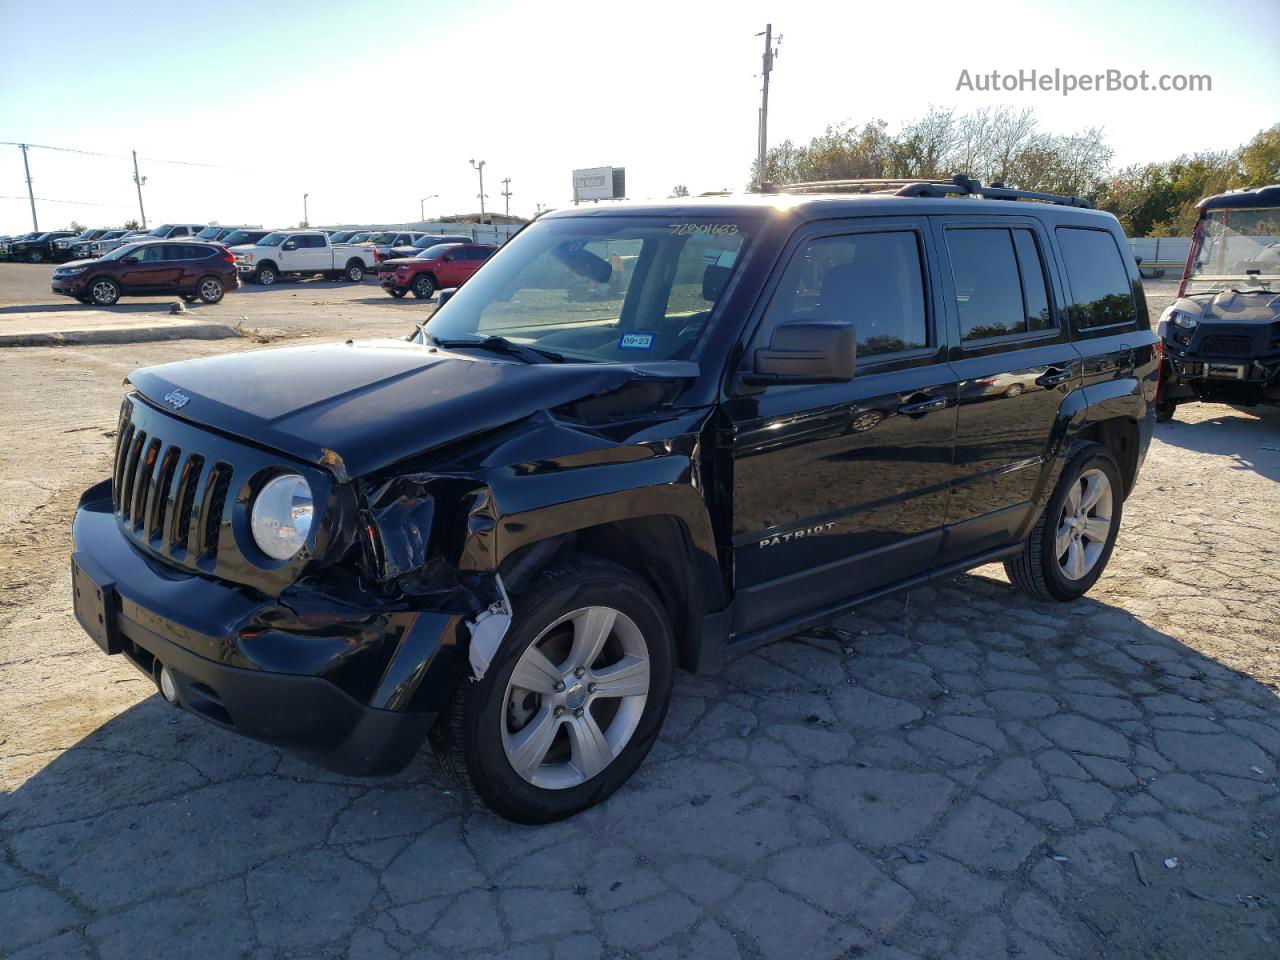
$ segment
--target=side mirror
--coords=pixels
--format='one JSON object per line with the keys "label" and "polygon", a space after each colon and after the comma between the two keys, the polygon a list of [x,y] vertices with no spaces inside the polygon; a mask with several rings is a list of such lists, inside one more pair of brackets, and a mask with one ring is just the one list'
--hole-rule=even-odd
{"label": "side mirror", "polygon": [[446,288],[438,291],[437,298],[437,309],[445,304],[457,292],[457,288]]}
{"label": "side mirror", "polygon": [[770,345],[755,351],[753,369],[743,375],[744,382],[751,384],[800,384],[850,381],[854,376],[856,361],[856,331],[853,324],[837,321],[794,321],[779,325],[774,331]]}

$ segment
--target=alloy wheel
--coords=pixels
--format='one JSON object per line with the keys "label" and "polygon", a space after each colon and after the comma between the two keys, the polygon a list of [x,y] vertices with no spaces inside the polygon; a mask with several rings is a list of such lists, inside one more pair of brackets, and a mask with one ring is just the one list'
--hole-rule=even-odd
{"label": "alloy wheel", "polygon": [[207,278],[201,283],[200,290],[200,295],[206,302],[213,303],[221,299],[223,292],[221,284],[216,280],[212,278]]}
{"label": "alloy wheel", "polygon": [[1111,483],[1105,473],[1098,469],[1084,471],[1076,480],[1066,498],[1055,535],[1055,555],[1062,573],[1068,580],[1081,580],[1095,567],[1104,551],[1112,528],[1113,520],[1114,494]]}
{"label": "alloy wheel", "polygon": [[95,282],[91,290],[93,301],[101,305],[112,305],[118,298],[118,293],[113,283],[107,280],[100,280]]}
{"label": "alloy wheel", "polygon": [[582,784],[602,772],[626,747],[641,720],[650,690],[649,651],[644,636],[634,621],[618,610],[605,606],[590,606],[564,614],[542,631],[519,658],[505,691],[501,735],[506,758],[518,775],[533,785],[545,789],[565,789]]}

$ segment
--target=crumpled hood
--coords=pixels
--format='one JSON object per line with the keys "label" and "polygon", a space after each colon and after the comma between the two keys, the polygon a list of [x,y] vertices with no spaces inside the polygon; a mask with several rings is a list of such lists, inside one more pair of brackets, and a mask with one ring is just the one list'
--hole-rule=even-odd
{"label": "crumpled hood", "polygon": [[210,357],[141,368],[128,379],[153,405],[173,415],[332,469],[339,480],[362,475],[448,443],[517,421],[540,411],[613,391],[630,381],[694,376],[697,367],[688,363],[639,365],[597,364],[529,364],[470,353],[454,353],[400,340],[380,340],[354,343],[281,348]]}

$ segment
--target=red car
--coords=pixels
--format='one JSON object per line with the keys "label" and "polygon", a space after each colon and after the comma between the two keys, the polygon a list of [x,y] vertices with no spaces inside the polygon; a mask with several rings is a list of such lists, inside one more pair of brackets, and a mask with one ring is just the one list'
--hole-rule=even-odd
{"label": "red car", "polygon": [[494,245],[474,243],[447,243],[429,247],[415,257],[385,260],[379,263],[379,277],[382,288],[394,297],[402,298],[411,290],[416,298],[430,299],[437,289],[456,288],[466,281],[498,248]]}

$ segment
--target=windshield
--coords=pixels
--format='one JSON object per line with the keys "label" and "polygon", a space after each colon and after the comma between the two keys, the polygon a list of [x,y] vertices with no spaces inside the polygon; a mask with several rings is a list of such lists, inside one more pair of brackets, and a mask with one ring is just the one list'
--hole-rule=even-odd
{"label": "windshield", "polygon": [[493,335],[581,362],[642,362],[692,358],[714,308],[746,246],[755,221],[731,216],[674,222],[661,217],[585,216],[543,220],[523,231],[490,260],[430,319],[425,330],[438,341],[482,340]]}
{"label": "windshield", "polygon": [[384,232],[371,235],[368,242],[375,244],[388,244],[394,241],[396,233]]}
{"label": "windshield", "polygon": [[338,243],[345,242],[354,235],[352,231],[340,231],[331,235],[330,238],[331,243]]}
{"label": "windshield", "polygon": [[369,238],[373,236],[373,234],[369,232],[361,232],[352,235],[347,242],[352,243],[359,243],[368,242]]}
{"label": "windshield", "polygon": [[225,245],[245,244],[251,241],[251,232],[244,230],[234,230],[221,238],[221,242]]}
{"label": "windshield", "polygon": [[257,241],[257,245],[264,246],[278,246],[290,235],[280,232],[272,232]]}
{"label": "windshield", "polygon": [[110,240],[119,238],[125,236],[128,231],[121,230],[117,231],[109,231],[97,239],[102,240]]}
{"label": "windshield", "polygon": [[226,228],[217,226],[211,226],[203,229],[196,234],[196,239],[214,239]]}
{"label": "windshield", "polygon": [[155,228],[146,235],[150,237],[164,238],[172,228],[171,225],[162,225],[156,228]]}
{"label": "windshield", "polygon": [[1202,236],[1187,271],[1188,289],[1192,292],[1206,292],[1243,284],[1269,287],[1276,281],[1280,281],[1280,207],[1247,209],[1223,209],[1207,211],[1199,224]]}

